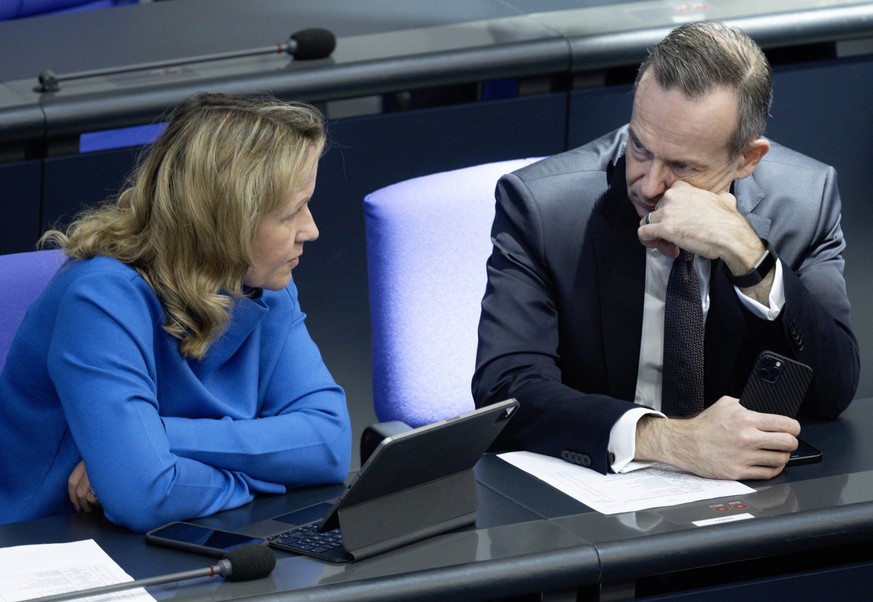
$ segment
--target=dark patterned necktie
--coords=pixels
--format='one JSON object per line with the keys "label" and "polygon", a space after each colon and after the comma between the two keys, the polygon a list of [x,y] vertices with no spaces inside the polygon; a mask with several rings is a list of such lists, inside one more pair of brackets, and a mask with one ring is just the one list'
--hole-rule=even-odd
{"label": "dark patterned necktie", "polygon": [[703,410],[704,352],[703,344],[704,334],[700,286],[694,266],[694,254],[680,249],[680,255],[674,260],[668,281],[665,305],[662,410],[668,416],[689,417]]}

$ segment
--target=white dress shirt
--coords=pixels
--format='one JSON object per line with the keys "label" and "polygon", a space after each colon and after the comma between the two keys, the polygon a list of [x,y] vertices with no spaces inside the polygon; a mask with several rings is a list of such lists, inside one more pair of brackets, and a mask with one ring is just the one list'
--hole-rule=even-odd
{"label": "white dress shirt", "polygon": [[[635,397],[634,401],[641,406],[625,413],[611,428],[608,450],[614,457],[610,468],[615,472],[627,472],[646,466],[650,463],[634,462],[636,425],[641,417],[648,414],[664,416],[660,411],[663,379],[664,312],[667,284],[673,259],[654,249],[647,249],[645,293],[640,354]],[[776,260],[774,280],[769,297],[769,308],[743,294],[739,288],[734,287],[739,299],[748,309],[764,319],[774,320],[779,316],[784,304],[784,290],[781,261]],[[694,262],[700,285],[704,324],[710,305],[709,286],[711,261],[697,256]]]}

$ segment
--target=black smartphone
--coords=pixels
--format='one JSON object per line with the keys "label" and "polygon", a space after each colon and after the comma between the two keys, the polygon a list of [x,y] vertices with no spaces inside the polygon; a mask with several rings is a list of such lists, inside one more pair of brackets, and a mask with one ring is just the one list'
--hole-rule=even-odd
{"label": "black smartphone", "polygon": [[263,539],[251,537],[237,533],[226,531],[186,522],[173,522],[147,532],[145,536],[147,543],[180,549],[191,552],[219,558],[224,557],[229,551],[244,545],[265,543]]}
{"label": "black smartphone", "polygon": [[[813,372],[810,366],[771,351],[763,351],[757,359],[755,365],[748,378],[740,398],[740,403],[747,408],[760,412],[786,415],[793,418],[797,416],[799,409],[806,394]],[[798,447],[790,456],[787,466],[819,462],[822,456],[821,451],[799,438]]]}
{"label": "black smartphone", "polygon": [[822,456],[822,452],[808,443],[801,439],[798,439],[798,448],[791,453],[787,465],[789,466],[801,464],[815,463],[821,460]]}
{"label": "black smartphone", "polygon": [[812,377],[812,369],[807,365],[771,351],[763,351],[759,356],[747,380],[740,398],[740,403],[749,409],[760,412],[785,415],[793,418],[796,417],[806,393]]}

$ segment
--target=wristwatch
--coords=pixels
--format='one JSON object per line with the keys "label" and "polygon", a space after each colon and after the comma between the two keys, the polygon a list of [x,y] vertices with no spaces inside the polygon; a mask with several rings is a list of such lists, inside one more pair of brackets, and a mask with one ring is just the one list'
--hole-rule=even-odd
{"label": "wristwatch", "polygon": [[736,287],[741,288],[748,288],[756,285],[762,281],[775,265],[777,258],[775,254],[772,250],[767,240],[761,239],[765,247],[765,252],[754,267],[746,273],[738,276],[733,275],[725,264],[725,269],[729,278]]}

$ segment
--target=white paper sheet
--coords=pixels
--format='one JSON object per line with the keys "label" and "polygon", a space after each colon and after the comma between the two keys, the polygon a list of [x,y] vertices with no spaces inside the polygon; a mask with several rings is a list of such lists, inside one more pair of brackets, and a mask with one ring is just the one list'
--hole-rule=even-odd
{"label": "white paper sheet", "polygon": [[[119,583],[134,581],[94,540],[83,540],[69,543],[29,545],[0,548],[0,602],[15,602],[49,595]],[[142,587],[129,590],[82,599],[91,601],[100,600],[155,601]]]}
{"label": "white paper sheet", "polygon": [[753,493],[755,490],[735,481],[707,479],[683,472],[670,466],[658,464],[648,468],[628,473],[603,475],[593,470],[552,457],[523,451],[500,454],[499,457],[603,514],[613,514],[674,505],[701,500]]}

